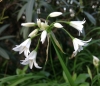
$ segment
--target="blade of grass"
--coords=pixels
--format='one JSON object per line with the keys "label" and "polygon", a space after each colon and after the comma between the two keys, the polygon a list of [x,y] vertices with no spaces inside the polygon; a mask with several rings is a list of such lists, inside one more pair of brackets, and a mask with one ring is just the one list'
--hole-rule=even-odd
{"label": "blade of grass", "polygon": [[56,52],[59,60],[64,71],[66,75],[66,76],[68,79],[70,86],[75,86],[75,84],[71,76],[71,75],[68,70],[63,60],[62,59],[62,54],[56,45],[52,37],[52,35],[50,35],[50,38]]}

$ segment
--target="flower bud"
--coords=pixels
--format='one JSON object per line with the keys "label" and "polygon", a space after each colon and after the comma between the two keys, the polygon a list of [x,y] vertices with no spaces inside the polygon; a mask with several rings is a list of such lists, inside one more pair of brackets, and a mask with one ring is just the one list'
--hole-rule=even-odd
{"label": "flower bud", "polygon": [[62,12],[53,12],[48,15],[51,17],[56,17],[62,15]]}
{"label": "flower bud", "polygon": [[21,26],[30,27],[36,26],[35,25],[35,23],[29,22],[27,23],[22,23]]}
{"label": "flower bud", "polygon": [[38,29],[36,29],[32,31],[28,36],[28,37],[32,37],[36,36],[37,32],[38,34]]}
{"label": "flower bud", "polygon": [[63,27],[60,23],[56,23],[53,25],[57,28],[63,28]]}
{"label": "flower bud", "polygon": [[93,56],[93,63],[95,67],[98,67],[99,66],[99,62],[100,60],[95,56]]}

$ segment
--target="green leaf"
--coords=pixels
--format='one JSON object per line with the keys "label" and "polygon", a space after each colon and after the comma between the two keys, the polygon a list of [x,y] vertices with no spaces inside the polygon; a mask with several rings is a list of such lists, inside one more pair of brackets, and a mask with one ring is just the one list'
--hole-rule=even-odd
{"label": "green leaf", "polygon": [[29,0],[27,4],[26,11],[26,20],[27,22],[31,22],[32,20],[32,15],[33,11],[32,13],[33,9],[33,8],[35,0]]}
{"label": "green leaf", "polygon": [[81,85],[78,86],[90,86],[89,83],[85,82],[86,83],[82,83]]}
{"label": "green leaf", "polygon": [[90,14],[89,13],[84,11],[83,13],[85,14],[92,24],[96,25],[96,21],[94,17]]}
{"label": "green leaf", "polygon": [[50,12],[54,11],[54,10],[51,5],[50,5],[44,1],[40,1],[40,8],[42,6],[46,7],[47,11],[51,11]]}
{"label": "green leaf", "polygon": [[67,1],[63,0],[61,1],[67,5],[65,6],[70,6],[65,2]]}
{"label": "green leaf", "polygon": [[45,76],[43,75],[36,74],[38,75],[34,74],[30,73],[31,74],[20,75],[16,75],[5,77],[1,79],[0,80],[0,86],[2,86],[3,83],[7,83],[7,81],[9,85],[6,86],[15,86],[25,81],[33,78],[35,80],[42,79],[40,78],[45,78]]}
{"label": "green leaf", "polygon": [[87,66],[88,73],[92,81],[92,74],[90,68]]}
{"label": "green leaf", "polygon": [[2,36],[4,37],[0,37],[0,40],[9,39],[10,38],[14,38],[16,36]]}
{"label": "green leaf", "polygon": [[17,21],[18,21],[24,12],[26,8],[27,4],[25,4],[20,10],[17,17]]}
{"label": "green leaf", "polygon": [[75,73],[73,73],[73,77],[72,77],[74,81],[76,80],[77,76],[77,74]]}
{"label": "green leaf", "polygon": [[4,24],[1,28],[0,26],[0,35],[7,27],[11,24],[7,24],[5,26]]}
{"label": "green leaf", "polygon": [[6,59],[9,59],[9,55],[7,54],[5,50],[0,47],[0,55]]}
{"label": "green leaf", "polygon": [[51,35],[50,34],[50,38],[51,40],[53,45],[56,52],[61,65],[67,78],[70,85],[71,86],[76,86],[69,71],[68,70],[62,58],[63,54],[59,49],[53,39]]}
{"label": "green leaf", "polygon": [[69,83],[68,79],[64,71],[63,72],[63,76],[67,84],[68,83]]}
{"label": "green leaf", "polygon": [[28,37],[29,29],[28,27],[22,27],[20,34],[24,36],[22,37],[25,39]]}
{"label": "green leaf", "polygon": [[89,76],[88,74],[81,74],[76,78],[75,82],[77,85],[81,83],[84,83],[85,81]]}
{"label": "green leaf", "polygon": [[51,32],[51,35],[55,43],[61,51],[65,54],[65,53],[57,40],[53,32]]}

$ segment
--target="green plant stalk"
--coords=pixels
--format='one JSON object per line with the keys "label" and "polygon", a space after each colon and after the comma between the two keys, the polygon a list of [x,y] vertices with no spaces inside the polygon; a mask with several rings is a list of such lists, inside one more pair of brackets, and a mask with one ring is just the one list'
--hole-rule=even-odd
{"label": "green plant stalk", "polygon": [[52,42],[55,50],[57,54],[59,60],[63,69],[65,73],[68,78],[68,79],[70,86],[76,86],[72,78],[70,73],[69,72],[63,60],[62,61],[61,54],[62,54],[58,48],[57,47],[52,38],[52,36],[50,36]]}
{"label": "green plant stalk", "polygon": [[99,70],[97,66],[96,68],[97,74],[98,82],[98,86],[100,86],[99,74]]}
{"label": "green plant stalk", "polygon": [[62,28],[70,37],[73,41],[74,38],[68,31],[63,28]]}
{"label": "green plant stalk", "polygon": [[52,58],[51,53],[51,48],[50,50],[50,57],[52,69],[54,74],[55,80],[57,80],[56,77],[56,73],[54,67]]}
{"label": "green plant stalk", "polygon": [[39,39],[37,45],[35,49],[35,51],[37,51],[39,46],[40,38]]}

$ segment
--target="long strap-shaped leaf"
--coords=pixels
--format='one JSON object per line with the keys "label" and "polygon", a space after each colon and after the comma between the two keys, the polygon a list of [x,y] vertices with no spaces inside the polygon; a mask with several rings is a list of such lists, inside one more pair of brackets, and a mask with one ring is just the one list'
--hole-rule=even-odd
{"label": "long strap-shaped leaf", "polygon": [[68,70],[63,60],[62,59],[62,54],[63,54],[57,46],[55,42],[52,37],[52,35],[50,35],[50,40],[51,38],[52,43],[57,54],[59,60],[64,71],[66,75],[66,76],[68,79],[70,86],[75,86],[75,84],[71,76],[71,75]]}

